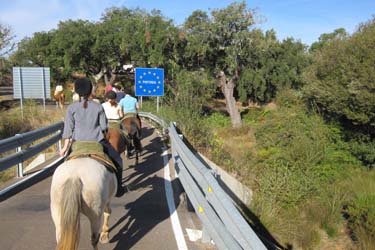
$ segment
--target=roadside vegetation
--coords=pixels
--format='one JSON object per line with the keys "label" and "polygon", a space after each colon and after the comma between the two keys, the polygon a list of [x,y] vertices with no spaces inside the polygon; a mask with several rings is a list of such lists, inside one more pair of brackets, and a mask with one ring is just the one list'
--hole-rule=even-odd
{"label": "roadside vegetation", "polygon": [[[375,84],[375,50],[375,19],[360,24],[354,34],[348,34],[342,27],[323,35],[309,47],[292,38],[279,41],[274,30],[263,31],[255,27],[258,12],[248,8],[243,1],[208,13],[198,10],[193,12],[179,28],[157,10],[150,13],[140,9],[112,8],[105,11],[100,21],[95,23],[82,20],[61,21],[57,29],[38,33],[19,42],[17,50],[10,54],[1,70],[2,79],[9,79],[9,66],[51,66],[51,84],[63,83],[65,88],[78,76],[89,76],[100,90],[106,84],[118,82],[124,87],[132,85],[134,74],[121,66],[131,64],[137,67],[163,68],[165,75],[165,89],[158,115],[168,122],[175,121],[191,145],[254,190],[254,199],[248,207],[257,218],[252,224],[263,233],[267,231],[277,243],[287,249],[375,249]],[[19,121],[19,114],[2,113],[0,123],[1,138],[42,125],[46,117],[32,110],[23,113],[29,118]],[[142,110],[156,112],[154,99],[145,97]],[[51,116],[47,123],[56,120]]]}
{"label": "roadside vegetation", "polygon": [[[0,114],[0,140],[8,138],[17,134],[23,133],[40,128],[45,127],[63,120],[64,112],[54,107],[48,107],[44,112],[43,106],[37,105],[35,101],[27,100],[24,104],[24,108],[22,112],[19,106],[15,106],[7,110],[2,110]],[[8,169],[0,172],[0,184],[16,176],[16,167],[12,167]],[[1,158],[15,152],[7,152],[0,155]]]}

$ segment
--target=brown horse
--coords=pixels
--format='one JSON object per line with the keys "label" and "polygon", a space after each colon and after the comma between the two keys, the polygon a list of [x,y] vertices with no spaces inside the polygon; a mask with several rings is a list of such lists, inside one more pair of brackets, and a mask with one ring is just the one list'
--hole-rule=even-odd
{"label": "brown horse", "polygon": [[116,151],[121,154],[122,153],[126,150],[128,142],[127,143],[127,139],[120,128],[120,121],[118,122],[111,122],[110,120],[109,125],[109,127],[108,132],[106,136],[106,138]]}
{"label": "brown horse", "polygon": [[126,113],[124,117],[121,122],[123,130],[124,130],[127,135],[128,142],[127,147],[127,155],[128,159],[131,155],[132,149],[133,147],[135,150],[136,163],[138,163],[139,153],[141,153],[143,149],[142,150],[141,139],[141,122],[136,113]]}
{"label": "brown horse", "polygon": [[65,101],[65,95],[63,91],[57,91],[56,93],[55,91],[54,98],[56,102],[56,107],[58,107],[62,109],[63,109],[63,108]]}

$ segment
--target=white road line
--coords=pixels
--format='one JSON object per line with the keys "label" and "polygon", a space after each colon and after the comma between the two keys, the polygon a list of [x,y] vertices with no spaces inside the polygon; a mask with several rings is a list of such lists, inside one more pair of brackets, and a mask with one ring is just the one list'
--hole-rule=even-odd
{"label": "white road line", "polygon": [[188,250],[186,243],[181,226],[177,212],[174,202],[174,196],[171,181],[169,166],[168,152],[166,148],[164,148],[163,156],[164,166],[165,191],[171,220],[173,230],[178,248],[178,250]]}

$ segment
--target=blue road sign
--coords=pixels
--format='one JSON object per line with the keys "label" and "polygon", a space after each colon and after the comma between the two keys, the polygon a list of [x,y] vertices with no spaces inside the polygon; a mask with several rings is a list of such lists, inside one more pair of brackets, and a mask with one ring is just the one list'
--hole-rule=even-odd
{"label": "blue road sign", "polygon": [[135,95],[138,96],[163,96],[164,94],[164,69],[152,68],[135,68]]}

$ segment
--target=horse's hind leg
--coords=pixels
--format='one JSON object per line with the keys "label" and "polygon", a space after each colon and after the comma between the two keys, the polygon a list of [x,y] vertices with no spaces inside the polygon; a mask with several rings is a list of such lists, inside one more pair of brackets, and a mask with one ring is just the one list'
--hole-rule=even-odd
{"label": "horse's hind leg", "polygon": [[96,215],[92,214],[89,216],[91,227],[91,242],[93,249],[93,250],[97,250],[98,249],[97,247],[99,240],[99,233],[101,220],[101,216]]}
{"label": "horse's hind leg", "polygon": [[56,238],[56,242],[58,243],[60,238],[60,221],[61,217],[60,212],[58,205],[58,195],[56,191],[52,189],[53,187],[52,185],[51,192],[51,204],[50,202],[51,213],[52,219],[55,226],[55,230],[56,230],[55,234]]}
{"label": "horse's hind leg", "polygon": [[109,218],[112,212],[109,204],[105,207],[104,214],[104,219],[102,227],[102,230],[100,234],[100,241],[103,245],[104,244],[109,242]]}

